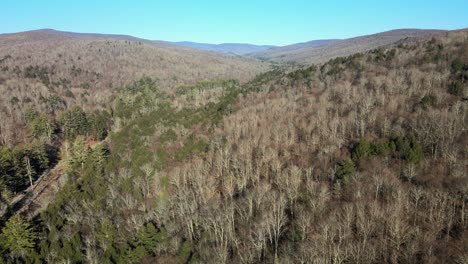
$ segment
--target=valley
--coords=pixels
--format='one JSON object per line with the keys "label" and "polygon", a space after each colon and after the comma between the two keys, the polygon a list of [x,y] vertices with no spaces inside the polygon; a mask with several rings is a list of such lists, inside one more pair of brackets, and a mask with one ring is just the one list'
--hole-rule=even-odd
{"label": "valley", "polygon": [[235,44],[219,45],[154,41],[124,35],[90,34],[43,30],[0,35],[0,155],[1,263],[463,263],[467,262],[468,222],[466,205],[468,201],[468,33],[467,29],[449,31],[404,29],[347,39],[325,39],[281,47]]}

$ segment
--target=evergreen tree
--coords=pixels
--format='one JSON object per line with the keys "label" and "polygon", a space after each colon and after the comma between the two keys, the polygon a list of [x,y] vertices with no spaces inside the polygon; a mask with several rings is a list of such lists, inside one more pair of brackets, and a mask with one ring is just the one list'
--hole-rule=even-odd
{"label": "evergreen tree", "polygon": [[84,166],[84,164],[89,153],[89,148],[85,145],[86,141],[84,137],[82,136],[77,136],[72,145],[72,157],[70,161],[73,167],[74,166],[79,165],[82,169]]}
{"label": "evergreen tree", "polygon": [[32,134],[35,138],[40,139],[46,140],[50,142],[54,133],[56,132],[57,127],[55,122],[52,116],[43,113],[39,114],[31,110],[30,110],[25,113],[25,119]]}
{"label": "evergreen tree", "polygon": [[74,139],[78,135],[87,135],[89,126],[86,114],[80,107],[75,106],[59,114],[58,119],[61,125],[62,132],[67,139]]}
{"label": "evergreen tree", "polygon": [[335,174],[337,180],[341,180],[345,178],[347,176],[353,174],[356,170],[356,168],[354,163],[351,159],[347,159],[342,161],[339,163],[339,166],[336,171]]}
{"label": "evergreen tree", "polygon": [[93,114],[89,115],[88,118],[90,133],[92,135],[94,139],[99,140],[103,140],[107,135],[107,133],[109,129],[109,124],[110,116],[108,112],[104,111],[100,112],[98,111]]}
{"label": "evergreen tree", "polygon": [[354,149],[352,155],[352,157],[354,161],[358,161],[369,156],[371,153],[371,144],[364,138],[360,140],[360,141]]}
{"label": "evergreen tree", "polygon": [[34,248],[37,235],[31,226],[30,222],[24,221],[19,215],[15,215],[7,221],[5,226],[2,231],[0,238],[2,250],[7,250],[14,257],[25,257],[31,254],[31,250]]}
{"label": "evergreen tree", "polygon": [[156,252],[157,244],[162,242],[166,238],[164,233],[163,232],[159,232],[156,228],[152,223],[148,223],[147,225],[141,228],[140,229],[137,233],[136,238],[137,236],[137,245],[142,246],[144,247],[148,254],[155,254]]}

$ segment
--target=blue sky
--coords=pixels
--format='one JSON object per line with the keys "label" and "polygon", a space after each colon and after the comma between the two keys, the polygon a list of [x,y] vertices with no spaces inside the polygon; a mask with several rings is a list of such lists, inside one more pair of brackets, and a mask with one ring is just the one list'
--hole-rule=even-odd
{"label": "blue sky", "polygon": [[8,33],[43,28],[80,32],[126,34],[149,39],[175,41],[187,40],[199,42],[216,43],[228,42],[283,45],[317,39],[344,38],[374,33],[397,28],[456,29],[468,27],[468,0],[389,1],[351,0],[347,1],[319,0],[298,1],[298,0],[271,1],[239,0],[235,1],[211,0],[199,0],[185,1],[169,0],[163,1],[155,0],[109,1],[83,0],[39,1],[5,0],[1,2],[0,33]]}

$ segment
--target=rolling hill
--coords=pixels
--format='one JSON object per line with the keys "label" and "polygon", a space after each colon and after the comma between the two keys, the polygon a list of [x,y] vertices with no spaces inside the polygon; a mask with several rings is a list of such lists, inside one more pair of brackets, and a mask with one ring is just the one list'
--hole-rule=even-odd
{"label": "rolling hill", "polygon": [[[3,234],[13,237],[17,226],[25,226],[31,237],[40,237],[22,257],[26,262],[49,263],[411,263],[467,263],[468,225],[466,210],[468,193],[468,136],[467,125],[468,107],[465,98],[468,92],[468,32],[450,32],[427,39],[407,39],[393,46],[333,59],[321,64],[285,71],[279,68],[266,72],[243,84],[235,80],[207,81],[177,88],[174,92],[161,86],[153,79],[143,78],[118,90],[113,101],[113,114],[96,119],[96,114],[72,108],[59,115],[56,129],[51,133],[61,139],[60,164],[43,178],[49,187],[43,195],[35,195],[33,186],[26,190],[27,207],[21,207],[25,220],[16,215],[6,222]],[[13,213],[18,211],[8,205],[13,192],[20,192],[28,186],[27,172],[20,160],[29,156],[36,169],[41,169],[43,149],[36,146],[33,150],[0,148],[0,209]],[[53,114],[44,113],[34,118],[37,124],[53,124]],[[95,126],[107,129],[98,142],[87,139],[96,132]],[[15,249],[7,244],[5,262],[15,258]],[[102,119],[116,125],[110,127],[101,127]]]}
{"label": "rolling hill", "polygon": [[157,79],[161,86],[169,90],[181,85],[185,85],[204,80],[236,78],[242,82],[252,79],[256,74],[269,70],[269,64],[256,59],[204,51],[121,35],[91,34],[74,33],[51,30],[39,30],[33,31],[0,35],[0,111],[2,115],[0,127],[0,143],[9,145],[26,136],[20,130],[12,129],[20,124],[24,110],[30,108],[40,111],[50,111],[50,103],[62,108],[77,104],[86,109],[94,109],[104,107],[112,100],[115,89],[145,76]]}
{"label": "rolling hill", "polygon": [[277,47],[272,45],[258,45],[238,43],[228,43],[216,44],[200,43],[185,41],[181,42],[169,42],[169,43],[181,46],[193,48],[202,50],[211,51],[229,54],[243,55],[247,55],[247,54],[259,52],[271,49]]}
{"label": "rolling hill", "polygon": [[[50,66],[59,71],[72,66],[85,68],[89,71],[93,70],[100,73],[103,77],[117,79],[116,85],[121,85],[125,79],[130,80],[137,70],[139,75],[146,74],[164,81],[179,73],[183,80],[179,83],[194,82],[205,79],[210,79],[234,77],[245,81],[264,69],[269,65],[250,58],[242,58],[236,56],[205,52],[195,49],[173,45],[167,42],[147,40],[125,35],[93,34],[65,32],[46,29],[12,34],[0,34],[0,57],[12,57],[7,60],[2,60],[3,66],[14,67],[18,65],[20,69],[29,65]],[[117,72],[112,68],[118,68]]]}
{"label": "rolling hill", "polygon": [[[294,61],[307,63],[319,49],[322,57],[346,54],[321,63],[304,66],[272,67],[255,59],[203,51],[119,35],[83,34],[46,30],[0,36],[0,241],[1,263],[367,263],[467,263],[468,225],[466,210],[468,203],[468,104],[468,32],[395,31],[347,40],[318,41],[294,45],[284,52]],[[350,54],[352,50],[367,51]]]}
{"label": "rolling hill", "polygon": [[402,29],[398,29],[371,35],[363,36],[340,40],[330,40],[314,41],[270,49],[250,54],[250,56],[274,62],[283,63],[294,63],[303,64],[322,63],[332,58],[343,56],[347,56],[358,52],[362,52],[391,44],[406,38],[417,38],[430,36],[445,31],[436,30]]}
{"label": "rolling hill", "polygon": [[233,54],[257,58],[266,61],[277,63],[293,63],[307,65],[314,63],[322,63],[332,58],[350,55],[355,53],[362,52],[389,45],[406,38],[420,38],[432,36],[432,35],[445,32],[444,30],[399,29],[374,34],[345,39],[330,39],[316,40],[284,46],[242,44],[231,43],[217,44],[198,43],[186,41],[182,42],[161,42],[170,45],[175,45],[202,50],[228,54]]}

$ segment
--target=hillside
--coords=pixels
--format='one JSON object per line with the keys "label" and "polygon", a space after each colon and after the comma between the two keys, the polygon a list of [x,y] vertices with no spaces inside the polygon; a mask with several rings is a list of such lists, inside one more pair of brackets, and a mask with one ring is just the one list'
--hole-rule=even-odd
{"label": "hillside", "polygon": [[242,55],[264,51],[276,47],[271,45],[255,45],[251,44],[231,43],[214,44],[200,43],[185,41],[183,42],[169,42],[169,43],[181,46],[193,48],[203,50],[216,52],[229,54]]}
{"label": "hillside", "polygon": [[20,128],[25,110],[31,108],[42,112],[59,110],[77,104],[86,109],[98,109],[109,104],[117,88],[145,76],[160,80],[160,84],[169,89],[203,80],[235,78],[245,82],[257,74],[269,69],[269,65],[255,59],[229,55],[225,55],[176,46],[165,43],[143,40],[129,36],[117,35],[87,34],[64,32],[49,30],[40,30],[20,33],[0,35],[0,111],[2,118],[0,125],[0,144],[11,145],[27,137]]}
{"label": "hillside", "polygon": [[[5,219],[0,247],[5,262],[92,263],[466,263],[468,239],[468,148],[468,32],[454,31],[427,38],[408,38],[388,47],[382,47],[289,71],[278,69],[262,73],[248,82],[229,79],[200,82],[171,89],[154,79],[145,77],[118,89],[111,103],[112,114],[84,111],[77,106],[61,112],[54,118],[54,113],[28,114],[36,139],[59,138],[60,181],[48,190],[49,197],[41,197],[43,208],[32,208],[39,215],[28,220],[28,212]],[[0,148],[1,206],[8,212],[12,193],[26,190],[30,173],[50,167],[46,150],[37,144],[14,149]],[[18,248],[10,241],[18,235],[21,230],[23,244]]]}
{"label": "hillside", "polygon": [[337,57],[350,55],[355,53],[362,52],[385,46],[406,38],[416,38],[427,37],[437,33],[444,32],[437,30],[400,29],[398,30],[393,30],[376,34],[363,36],[340,40],[331,40],[315,41],[275,48],[255,53],[249,55],[260,59],[283,63],[296,63],[305,65],[315,63],[323,63],[330,59]]}
{"label": "hillside", "polygon": [[330,39],[326,40],[314,40],[306,42],[293,44],[291,45],[277,47],[273,47],[267,50],[257,52],[253,52],[247,55],[266,59],[267,59],[270,54],[289,52],[293,52],[297,50],[305,49],[309,48],[313,48],[321,46],[329,45],[337,41],[339,41],[339,39]]}

